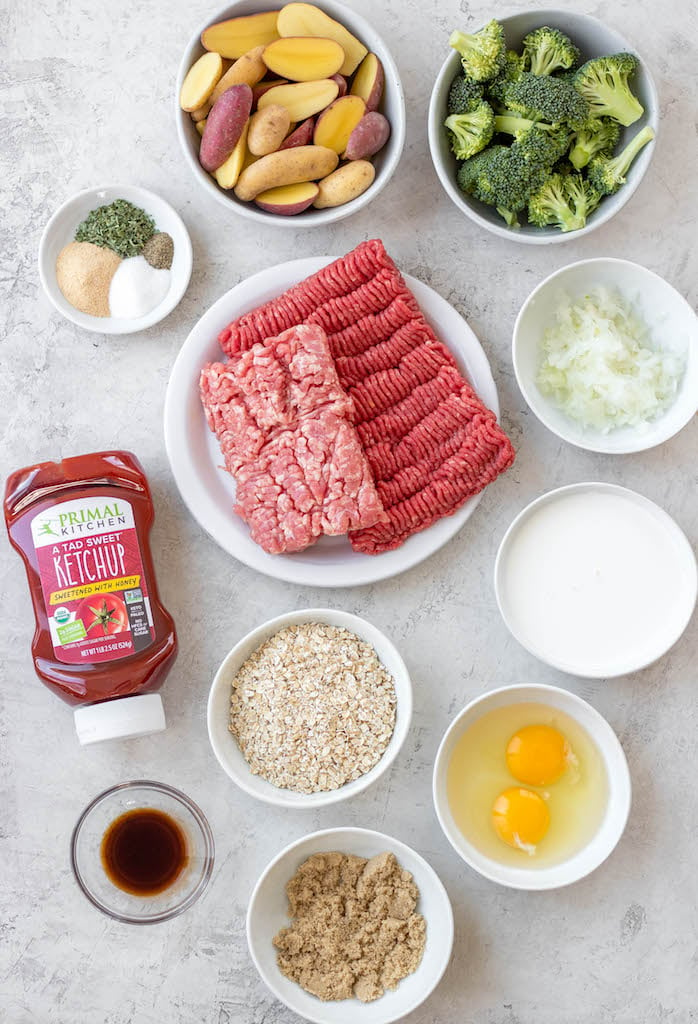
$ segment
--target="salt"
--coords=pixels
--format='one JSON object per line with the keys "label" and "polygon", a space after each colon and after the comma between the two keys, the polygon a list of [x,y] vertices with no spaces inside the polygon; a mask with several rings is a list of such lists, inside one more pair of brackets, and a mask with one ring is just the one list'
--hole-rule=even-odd
{"label": "salt", "polygon": [[170,270],[153,268],[143,256],[139,255],[122,261],[112,278],[109,293],[109,308],[111,317],[127,319],[139,318],[150,312],[162,302],[168,292],[170,283]]}

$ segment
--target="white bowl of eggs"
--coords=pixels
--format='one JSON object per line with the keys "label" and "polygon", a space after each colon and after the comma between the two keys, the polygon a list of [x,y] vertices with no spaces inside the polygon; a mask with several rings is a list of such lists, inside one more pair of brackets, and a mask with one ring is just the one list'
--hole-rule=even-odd
{"label": "white bowl of eggs", "polygon": [[450,725],[439,747],[433,777],[433,797],[439,823],[452,846],[467,864],[488,879],[511,888],[527,890],[554,889],[576,882],[598,867],[613,851],[625,828],[631,804],[631,785],[627,762],[619,741],[609,724],[591,705],[567,690],[541,684],[523,684],[496,689],[470,702]]}

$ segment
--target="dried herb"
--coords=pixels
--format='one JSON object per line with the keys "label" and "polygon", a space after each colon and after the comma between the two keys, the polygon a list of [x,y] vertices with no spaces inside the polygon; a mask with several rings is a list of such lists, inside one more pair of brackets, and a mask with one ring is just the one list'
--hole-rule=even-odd
{"label": "dried herb", "polygon": [[76,242],[88,242],[115,251],[121,258],[128,258],[140,254],[145,244],[155,234],[155,224],[152,218],[141,209],[125,200],[118,199],[111,203],[93,210],[77,229],[75,236]]}

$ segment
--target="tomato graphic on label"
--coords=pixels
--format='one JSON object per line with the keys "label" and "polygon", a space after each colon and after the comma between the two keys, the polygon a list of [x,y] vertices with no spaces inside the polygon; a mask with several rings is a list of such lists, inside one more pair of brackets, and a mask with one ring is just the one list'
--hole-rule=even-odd
{"label": "tomato graphic on label", "polygon": [[119,633],[129,628],[128,615],[124,601],[118,595],[108,594],[84,598],[78,608],[76,618],[82,620],[87,636],[93,638]]}

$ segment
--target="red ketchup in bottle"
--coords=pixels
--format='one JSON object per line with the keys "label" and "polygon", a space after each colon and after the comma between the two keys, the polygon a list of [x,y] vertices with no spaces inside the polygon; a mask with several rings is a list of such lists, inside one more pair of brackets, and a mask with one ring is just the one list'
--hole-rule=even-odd
{"label": "red ketchup in bottle", "polygon": [[81,743],[143,735],[166,728],[161,696],[156,692],[173,664],[178,650],[174,622],[159,600],[148,537],[154,516],[150,488],[139,461],[127,451],[109,451],[38,464],[13,472],[6,483],[4,510],[10,541],[24,559],[36,621],[32,650],[36,673],[52,691],[75,708],[75,724]]}

